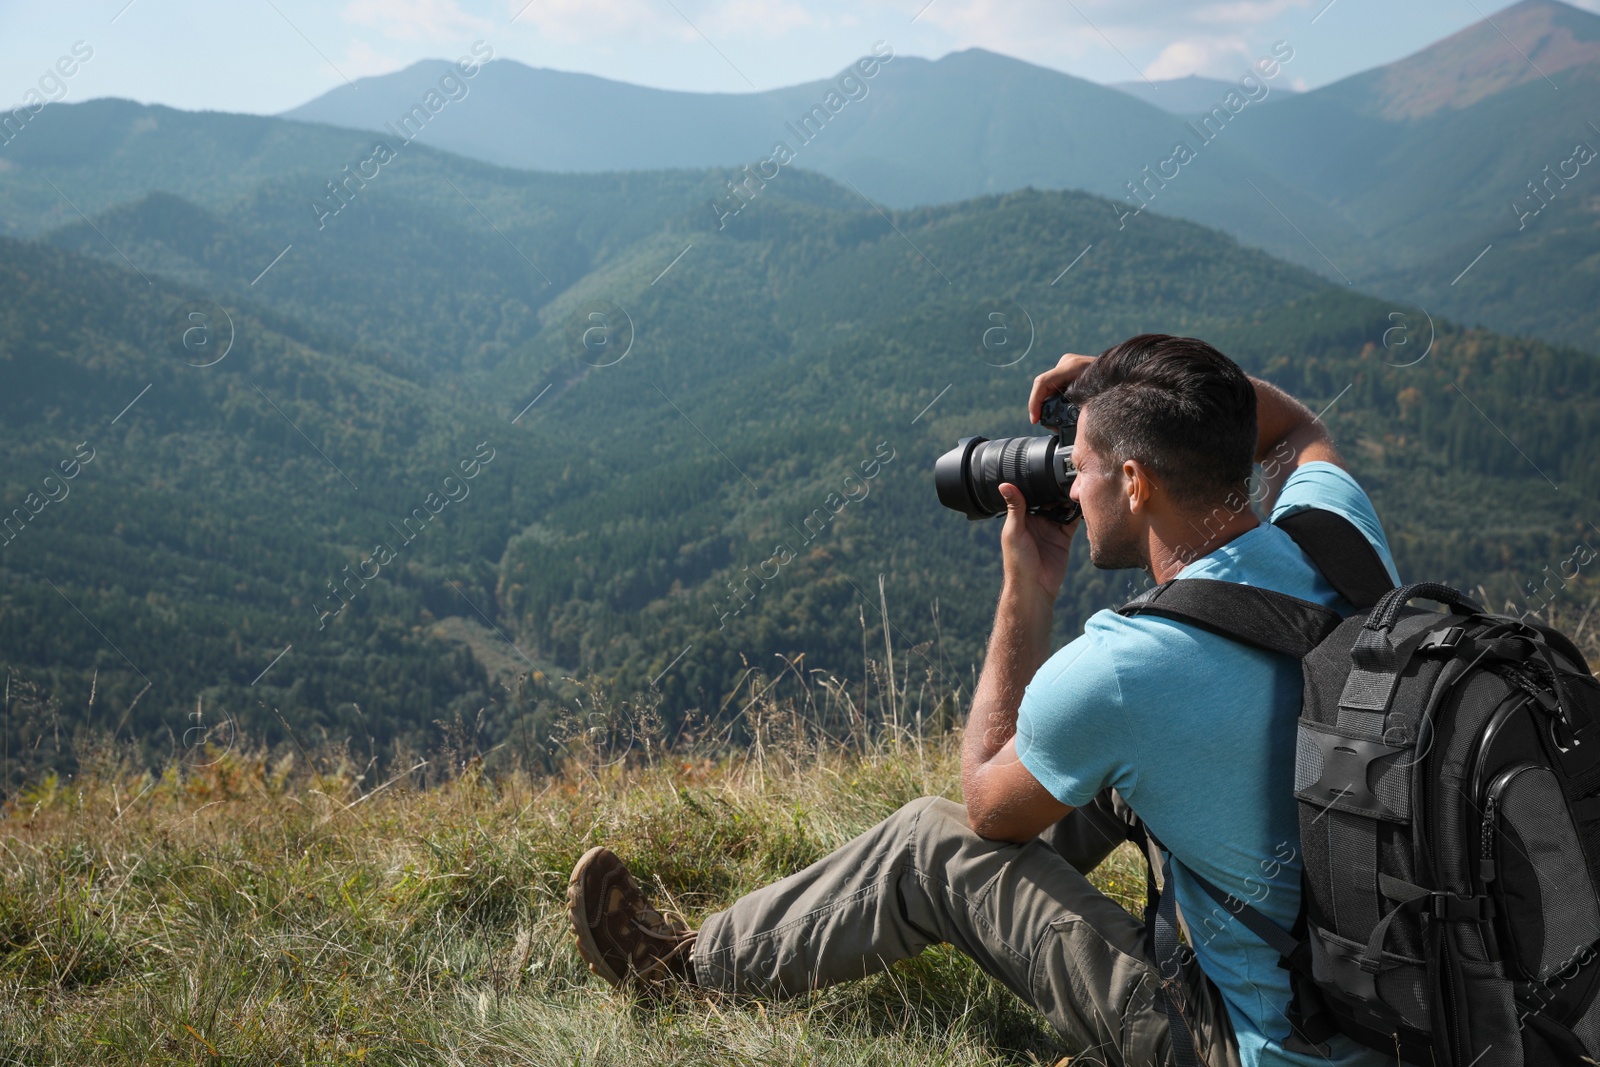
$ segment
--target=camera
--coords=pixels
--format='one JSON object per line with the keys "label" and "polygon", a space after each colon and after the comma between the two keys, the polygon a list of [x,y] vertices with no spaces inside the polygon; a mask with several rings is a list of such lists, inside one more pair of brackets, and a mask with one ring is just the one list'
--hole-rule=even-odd
{"label": "camera", "polygon": [[941,504],[974,520],[1001,515],[1007,508],[998,486],[1007,482],[1016,485],[1024,495],[1028,512],[1064,524],[1074,522],[1082,512],[1068,496],[1076,473],[1070,462],[1079,409],[1061,393],[1044,400],[1039,423],[1054,432],[1048,436],[1019,437],[990,440],[980,436],[962,438],[955,448],[938,457],[934,469],[935,488]]}

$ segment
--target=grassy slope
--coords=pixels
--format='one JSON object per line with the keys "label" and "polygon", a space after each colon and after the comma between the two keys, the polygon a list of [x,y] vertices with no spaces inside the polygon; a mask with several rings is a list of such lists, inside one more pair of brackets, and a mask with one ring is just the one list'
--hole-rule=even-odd
{"label": "grassy slope", "polygon": [[[624,768],[592,745],[571,746],[564,769],[551,777],[488,773],[455,750],[381,790],[358,778],[354,763],[287,755],[195,753],[157,779],[106,748],[84,757],[85,775],[72,784],[45,782],[8,813],[0,849],[0,1062],[286,1062],[656,1064],[717,1061],[809,1064],[1050,1062],[1062,1053],[1046,1023],[963,958],[940,948],[875,978],[779,1005],[688,995],[649,1005],[612,992],[587,973],[570,944],[564,907],[565,879],[574,859],[596,842],[610,843],[629,859],[643,882],[695,921],[736,896],[803,866],[921,794],[957,795],[958,733],[933,730],[859,742],[823,742],[787,707],[765,697],[745,709],[765,723],[761,744],[731,760],[684,754]],[[1130,850],[1103,865],[1096,879],[1130,908],[1142,889],[1141,870]]]}
{"label": "grassy slope", "polygon": [[[592,703],[568,725],[560,770],[538,777],[510,764],[502,747],[480,756],[463,738],[394,775],[364,774],[348,751],[191,749],[156,777],[127,752],[103,745],[81,753],[84,773],[70,783],[48,778],[0,812],[0,1063],[440,1063],[665,1065],[716,1062],[819,1065],[1051,1063],[1065,1051],[1045,1021],[956,952],[941,946],[870,979],[779,1003],[683,992],[655,1003],[612,992],[588,974],[571,945],[563,895],[572,862],[596,842],[616,847],[657,900],[695,923],[744,893],[803,867],[921,794],[959,795],[959,736],[951,703],[900,711],[922,730],[815,729],[829,719],[859,725],[853,686],[834,678],[775,697],[783,676],[754,679],[738,713],[755,723],[756,744],[731,757],[693,746],[663,751],[650,711]],[[1091,879],[1131,912],[1142,906],[1142,865],[1131,846],[1113,854]],[[634,758],[620,759],[617,737],[633,742]]]}

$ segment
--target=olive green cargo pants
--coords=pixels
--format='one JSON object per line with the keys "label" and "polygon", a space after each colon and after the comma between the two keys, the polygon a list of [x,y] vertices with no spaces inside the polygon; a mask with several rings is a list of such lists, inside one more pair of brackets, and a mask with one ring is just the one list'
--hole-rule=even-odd
{"label": "olive green cargo pants", "polygon": [[[1155,996],[1160,976],[1147,951],[1144,924],[1092,886],[1084,876],[1132,834],[1139,838],[1137,817],[1108,789],[1093,805],[1077,809],[1034,841],[1021,845],[984,840],[971,831],[962,806],[942,798],[924,797],[806,869],[746,896],[704,922],[691,956],[698,985],[778,998],[873,974],[936,943],[951,943],[1048,1018],[1074,1053],[1074,1064],[1132,1067],[1171,1064],[1169,1023]],[[1197,1052],[1210,1067],[1239,1067],[1236,1041],[1221,995],[1186,952],[1176,988]]]}

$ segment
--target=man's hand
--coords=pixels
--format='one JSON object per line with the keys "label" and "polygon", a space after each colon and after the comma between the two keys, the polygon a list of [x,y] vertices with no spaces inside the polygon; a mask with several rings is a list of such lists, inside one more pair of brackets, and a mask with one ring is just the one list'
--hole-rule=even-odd
{"label": "man's hand", "polygon": [[1001,538],[1005,576],[982,673],[975,689],[963,740],[962,757],[963,794],[971,827],[983,838],[1025,842],[1070,811],[1043,788],[1018,758],[1014,738],[1018,712],[1026,685],[1048,657],[1053,605],[1064,577],[1070,543],[1078,523],[1063,525],[1027,513],[1023,493],[1011,483],[1003,483],[1000,488],[1008,507]]}
{"label": "man's hand", "polygon": [[1094,357],[1068,353],[1062,356],[1056,367],[1037,376],[1034,381],[1028,403],[1030,422],[1037,424],[1041,415],[1043,402],[1051,396],[1061,392],[1082,374],[1086,368],[1094,362]]}
{"label": "man's hand", "polygon": [[[962,765],[963,792],[970,825],[983,838],[1025,842],[1071,810],[1046,791],[1021,762],[1015,748],[1016,719],[1026,685],[1048,657],[1053,605],[1064,579],[1071,542],[1080,520],[1065,525],[1028,513],[1023,493],[1015,484],[1004,483],[999,487],[1008,509],[1001,535],[1004,581],[982,673],[974,693],[963,740]],[[1029,401],[1030,419],[1037,424],[1044,399],[1066,387],[1092,361],[1087,357],[1066,355],[1056,368],[1036,377]]]}
{"label": "man's hand", "polygon": [[1007,504],[1007,513],[1001,535],[1004,578],[1007,589],[1025,596],[1041,594],[1046,605],[1053,605],[1063,583],[1071,542],[1081,519],[1065,525],[1034,515],[1027,515],[1027,505],[1022,491],[1011,483],[1002,483],[1000,491]]}

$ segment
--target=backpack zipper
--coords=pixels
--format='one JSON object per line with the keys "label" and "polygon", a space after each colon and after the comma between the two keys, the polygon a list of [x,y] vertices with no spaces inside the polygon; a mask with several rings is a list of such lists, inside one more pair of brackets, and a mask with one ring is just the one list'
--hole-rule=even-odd
{"label": "backpack zipper", "polygon": [[1499,795],[1490,792],[1483,809],[1482,826],[1480,845],[1479,879],[1486,886],[1496,878],[1493,859],[1493,830],[1495,819],[1495,810]]}
{"label": "backpack zipper", "polygon": [[1481,836],[1480,874],[1484,876],[1484,881],[1492,881],[1494,877],[1493,865],[1494,855],[1494,831],[1497,819],[1497,809],[1502,795],[1513,779],[1526,771],[1539,769],[1534,763],[1523,762],[1501,771],[1489,785],[1486,793]]}
{"label": "backpack zipper", "polygon": [[[1483,783],[1483,806],[1477,810],[1483,820],[1482,845],[1486,847],[1490,841],[1490,814],[1499,799],[1498,795],[1489,795],[1494,782],[1484,782],[1485,775],[1494,741],[1508,719],[1531,703],[1531,697],[1519,686],[1512,686],[1512,693],[1507,693],[1506,698],[1483,725],[1483,731],[1478,736],[1478,750],[1472,756],[1472,774],[1467,781]],[[1492,871],[1483,877],[1483,881],[1493,881],[1494,876]],[[1520,702],[1514,697],[1521,696]]]}
{"label": "backpack zipper", "polygon": [[[1484,783],[1489,752],[1501,728],[1510,717],[1527,706],[1531,698],[1519,687],[1512,686],[1514,690],[1522,693],[1522,700],[1512,699],[1511,694],[1484,726],[1480,735],[1479,747],[1473,758],[1473,771],[1470,782]],[[1492,780],[1484,785],[1483,805],[1480,811],[1481,821],[1479,879],[1486,891],[1488,883],[1494,880],[1492,840],[1492,825],[1499,797]]]}
{"label": "backpack zipper", "polygon": [[[1498,914],[1505,915],[1504,901],[1490,884],[1497,878],[1495,869],[1497,849],[1495,836],[1503,794],[1513,780],[1527,771],[1542,769],[1534,763],[1522,762],[1513,765],[1497,774],[1486,789],[1480,840],[1479,874],[1484,893],[1493,897]],[[1506,962],[1497,921],[1492,921],[1484,925],[1486,945],[1491,951],[1491,958],[1501,961],[1509,968],[1511,964]]]}
{"label": "backpack zipper", "polygon": [[[1446,1016],[1447,1047],[1463,1053],[1469,1046],[1469,1032],[1465,1026],[1458,1000],[1460,993],[1457,987],[1458,968],[1453,963],[1456,953],[1448,935],[1441,930],[1434,930],[1438,950],[1449,974],[1441,984],[1439,1005]],[[1524,693],[1523,700],[1512,700],[1509,693],[1501,706],[1493,713],[1483,727],[1472,761],[1474,773],[1470,781],[1474,783],[1482,780],[1492,742],[1505,722],[1530,699]],[[1497,939],[1494,934],[1494,924],[1485,924],[1486,941],[1494,959],[1499,957]],[[1437,885],[1438,872],[1431,858],[1426,869]],[[1478,870],[1481,876],[1486,870],[1491,880],[1494,873],[1491,865],[1480,862]],[[1484,843],[1492,844],[1492,829],[1487,829],[1480,838],[1480,848]],[[1432,764],[1433,760],[1418,760],[1416,772],[1424,770],[1424,763]],[[1488,886],[1480,878],[1479,892],[1488,893]],[[1469,806],[1478,809],[1471,798],[1464,793],[1463,797]],[[1418,834],[1416,843],[1420,851],[1423,846],[1423,835]],[[1468,672],[1464,672],[1452,681],[1452,687]],[[1417,785],[1426,789],[1426,783],[1418,781]],[[1428,798],[1422,793],[1417,793],[1424,800]],[[1441,699],[1440,712],[1445,707]]]}

